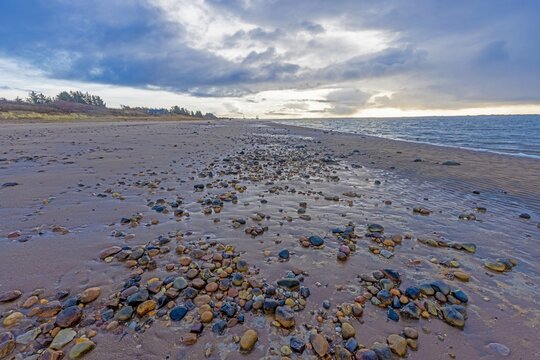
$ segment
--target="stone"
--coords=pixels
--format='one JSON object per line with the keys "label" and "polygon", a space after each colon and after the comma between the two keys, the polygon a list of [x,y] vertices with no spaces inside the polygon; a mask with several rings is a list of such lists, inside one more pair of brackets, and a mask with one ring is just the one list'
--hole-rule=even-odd
{"label": "stone", "polygon": [[86,304],[94,301],[99,297],[101,293],[101,289],[98,287],[92,287],[83,291],[80,296],[80,302],[84,304]]}
{"label": "stone", "polygon": [[443,161],[442,165],[447,166],[457,166],[461,165],[460,163],[456,161],[449,160],[444,162]]}
{"label": "stone", "polygon": [[313,235],[308,238],[309,243],[313,246],[318,247],[323,245],[324,244],[324,240],[319,236]]}
{"label": "stone", "polygon": [[446,322],[451,325],[459,328],[463,328],[465,324],[465,319],[463,315],[458,310],[455,306],[452,306],[448,305],[443,308],[442,311],[443,316]]}
{"label": "stone", "polygon": [[22,308],[26,309],[30,308],[36,304],[39,300],[40,299],[36,296],[29,296],[21,306]]}
{"label": "stone", "polygon": [[0,294],[0,303],[10,302],[18,299],[22,294],[22,292],[18,290],[12,290]]}
{"label": "stone", "polygon": [[50,348],[56,350],[60,350],[74,339],[76,335],[76,331],[72,329],[68,328],[69,329],[63,329],[58,332],[54,338],[50,346]]}
{"label": "stone", "polygon": [[463,303],[467,303],[468,301],[468,297],[465,292],[464,292],[461,290],[454,290],[453,292],[452,290],[452,295],[461,302]]}
{"label": "stone", "polygon": [[509,348],[506,345],[498,343],[489,343],[486,347],[493,352],[499,355],[504,357],[509,356],[511,352]]}
{"label": "stone", "polygon": [[78,324],[82,318],[83,312],[81,308],[77,306],[71,306],[66,308],[59,313],[56,318],[56,325],[62,328],[69,328],[74,326]]}
{"label": "stone", "polygon": [[125,306],[118,311],[115,317],[118,321],[126,321],[130,320],[133,314],[134,310],[135,309],[131,306]]}
{"label": "stone", "polygon": [[180,290],[182,290],[188,287],[188,283],[186,279],[181,276],[180,276],[175,279],[174,280],[173,284],[173,288]]}
{"label": "stone", "polygon": [[292,350],[297,353],[303,353],[306,347],[306,345],[304,341],[294,336],[290,338],[290,342],[289,345]]}
{"label": "stone", "polygon": [[80,358],[89,352],[95,347],[95,343],[89,340],[82,340],[81,342],[77,341],[77,343],[73,346],[69,352],[69,358],[72,359],[78,359]]}
{"label": "stone", "polygon": [[152,300],[147,300],[137,306],[136,310],[137,314],[141,317],[152,311],[156,309],[157,305],[156,301]]}
{"label": "stone", "polygon": [[467,282],[470,280],[470,275],[467,274],[467,273],[460,271],[455,271],[453,274],[457,279],[462,281]]}
{"label": "stone", "polygon": [[403,331],[403,333],[406,338],[413,339],[418,339],[418,332],[415,328],[409,327],[405,327]]}
{"label": "stone", "polygon": [[0,359],[3,359],[11,354],[15,348],[16,344],[13,334],[9,332],[3,332],[5,333],[0,333]]}
{"label": "stone", "polygon": [[436,291],[440,292],[446,296],[446,295],[450,294],[451,289],[450,288],[446,283],[440,280],[437,280],[430,283],[431,287]]}
{"label": "stone", "polygon": [[196,333],[191,333],[191,332],[182,336],[181,340],[184,345],[192,345],[196,343],[198,338]]}
{"label": "stone", "polygon": [[169,318],[170,317],[172,321],[181,321],[186,315],[188,311],[187,307],[180,305],[182,306],[177,306],[172,309],[169,314]]}
{"label": "stone", "polygon": [[204,311],[200,316],[201,322],[204,323],[210,323],[213,319],[213,313],[210,311]]}
{"label": "stone", "polygon": [[310,337],[310,342],[312,346],[313,349],[318,356],[323,357],[328,353],[329,349],[329,344],[325,337],[323,335],[319,334],[312,334]]}
{"label": "stone", "polygon": [[352,356],[350,352],[347,349],[340,345],[337,345],[335,348],[334,353],[335,359],[338,360],[352,360]]}
{"label": "stone", "polygon": [[353,338],[356,334],[355,329],[350,323],[344,322],[341,325],[342,331],[342,335],[343,339],[348,340],[346,339]]}
{"label": "stone", "polygon": [[358,360],[378,360],[379,358],[376,352],[372,350],[368,349],[360,349],[355,355],[355,359]]}
{"label": "stone", "polygon": [[6,327],[11,327],[18,324],[24,317],[24,315],[20,312],[14,312],[4,318],[3,322],[3,326]]}
{"label": "stone", "polygon": [[506,267],[503,263],[496,261],[497,262],[487,261],[484,264],[484,266],[490,270],[497,272],[502,272],[506,271]]}
{"label": "stone", "polygon": [[283,327],[286,328],[290,328],[294,326],[295,324],[294,314],[293,312],[289,307],[285,306],[280,306],[276,308],[275,316],[275,320]]}
{"label": "stone", "polygon": [[374,224],[369,224],[367,228],[368,232],[373,233],[384,233],[384,227],[381,225],[373,223]]}
{"label": "stone", "polygon": [[283,260],[288,260],[290,257],[290,253],[288,249],[282,249],[278,254],[279,258]]}
{"label": "stone", "polygon": [[391,351],[400,357],[404,357],[406,355],[407,351],[407,343],[406,339],[396,334],[392,334],[387,337],[387,342]]}
{"label": "stone", "polygon": [[113,246],[111,247],[110,247],[101,251],[99,256],[101,260],[105,260],[105,259],[118,253],[122,250],[122,248],[118,246]]}
{"label": "stone", "polygon": [[278,286],[285,288],[292,291],[296,290],[300,287],[300,283],[298,279],[294,278],[284,278],[277,281]]}
{"label": "stone", "polygon": [[29,344],[37,338],[41,333],[41,328],[37,327],[35,328],[30,330],[18,336],[17,335],[16,342],[18,344],[27,345]]}
{"label": "stone", "polygon": [[258,335],[256,331],[252,329],[249,329],[245,331],[240,340],[240,349],[247,352],[251,351],[258,339]]}
{"label": "stone", "polygon": [[372,345],[371,350],[373,350],[376,354],[379,360],[391,360],[392,356],[392,352],[389,347],[385,344],[381,344],[381,343],[376,342]]}
{"label": "stone", "polygon": [[402,317],[409,319],[413,319],[418,320],[420,317],[420,310],[417,305],[413,302],[409,302],[400,309],[400,313]]}

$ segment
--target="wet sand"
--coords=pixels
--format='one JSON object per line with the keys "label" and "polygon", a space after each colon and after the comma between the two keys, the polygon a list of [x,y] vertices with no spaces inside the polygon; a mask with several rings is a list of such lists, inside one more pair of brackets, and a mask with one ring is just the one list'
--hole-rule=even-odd
{"label": "wet sand", "polygon": [[[17,336],[39,326],[44,330],[30,346],[18,345],[11,355],[22,359],[41,352],[51,341],[55,317],[38,318],[20,306],[37,288],[41,300],[77,298],[88,287],[100,287],[100,298],[84,306],[83,320],[73,327],[78,338],[91,335],[96,346],[83,359],[252,359],[284,357],[280,349],[294,336],[308,342],[310,332],[318,332],[330,341],[330,352],[346,345],[339,329],[344,321],[353,325],[358,343],[368,348],[409,326],[419,330],[418,350],[407,350],[410,359],[531,359],[540,357],[538,348],[540,311],[538,289],[540,217],[540,161],[287,126],[268,122],[224,121],[220,122],[154,123],[3,124],[0,128],[0,294],[18,288],[22,297],[0,305],[1,320],[17,310],[24,315],[18,324],[0,329]],[[110,306],[129,278],[141,274],[140,288],[144,288],[148,279],[185,276],[190,267],[180,264],[183,255],[202,271],[212,261],[216,275],[228,256],[245,260],[250,266],[239,289],[196,292],[211,295],[216,320],[206,326],[193,345],[186,345],[191,326],[199,321],[199,309],[191,309],[182,321],[170,321],[166,311],[137,316],[124,323],[110,325],[115,319],[104,320],[103,312],[110,308],[116,314],[122,305]],[[401,274],[400,294],[408,287],[443,279],[452,290],[461,289],[468,295],[467,317],[463,330],[433,316],[416,320],[387,321],[387,309],[374,305],[367,294],[369,285],[359,276],[390,268]],[[231,321],[218,309],[222,302],[244,305],[236,290],[253,290],[248,279],[263,281],[265,290],[292,271],[305,273],[300,284],[310,289],[310,297],[295,296],[294,328],[288,330],[272,326],[273,316],[241,308]],[[133,266],[116,255],[102,261],[99,253],[110,246],[124,247],[129,253],[143,246],[152,265],[139,261]],[[237,339],[248,329],[257,329],[259,339],[249,354],[240,354]],[[512,257],[518,265],[502,274],[486,269],[483,262]],[[433,247],[420,242],[419,238],[451,243],[475,243],[475,254],[445,246]],[[357,303],[363,306],[362,316],[343,315],[343,305]],[[212,332],[211,327],[222,317],[230,324],[221,336]],[[354,225],[354,236],[336,236],[331,230]],[[324,247],[303,246],[312,234],[324,239]],[[181,293],[161,309],[191,302]],[[369,223],[385,227],[381,240],[368,231]],[[352,244],[345,262],[337,259],[340,248]],[[314,358],[314,351],[308,348],[301,355],[293,352],[290,358]],[[452,275],[456,270],[470,275],[470,282],[461,282]],[[401,235],[401,243],[383,247],[378,241],[396,239]],[[282,262],[277,255],[283,248],[290,251],[290,259]],[[504,344],[511,353],[497,352],[491,343]],[[263,233],[255,237],[245,232],[252,226]],[[430,210],[428,217],[414,212],[414,207]],[[376,253],[376,248],[393,253],[389,259]],[[476,220],[461,220],[459,216],[473,214]],[[448,160],[460,162],[459,166],[441,165]],[[225,260],[211,260],[215,254],[225,255]],[[238,265],[229,264],[233,273],[240,272]],[[238,313],[245,315],[244,323],[238,323]],[[531,220],[518,217],[522,213],[530,214]],[[330,301],[330,309],[323,309],[324,300]],[[155,299],[168,288],[163,284]],[[68,354],[72,342],[63,349]],[[64,298],[57,293],[70,292]],[[123,217],[132,221],[122,224]]]}

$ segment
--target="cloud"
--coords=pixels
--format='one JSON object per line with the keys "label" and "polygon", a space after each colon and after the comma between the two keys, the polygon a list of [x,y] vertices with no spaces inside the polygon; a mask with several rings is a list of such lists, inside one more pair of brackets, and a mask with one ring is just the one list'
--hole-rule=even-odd
{"label": "cloud", "polygon": [[[287,95],[309,89],[327,91],[333,114],[352,114],[354,109],[388,107],[407,109],[463,108],[467,106],[540,103],[540,82],[530,80],[540,78],[540,24],[536,18],[540,4],[532,0],[514,2],[491,0],[442,2],[437,0],[389,1],[336,0],[331,2],[306,0],[112,0],[106,1],[28,0],[0,2],[0,59],[18,63],[23,71],[34,71],[51,80],[160,90],[206,98],[238,98],[237,108],[243,105],[255,112],[280,112],[296,102],[284,98],[275,103],[264,102],[248,103],[248,97],[265,91],[280,91]],[[351,89],[370,89],[371,102],[348,103],[347,92],[362,101],[363,90],[356,94]],[[325,111],[314,104],[325,99],[312,98],[304,110],[296,105],[295,111]],[[15,88],[29,88],[20,81]]]}
{"label": "cloud", "polygon": [[350,88],[349,89],[341,89],[330,92],[326,97],[327,101],[332,105],[330,107],[327,111],[332,114],[341,115],[351,115],[357,112],[358,110],[366,105],[371,96],[369,93],[362,91],[358,89]]}

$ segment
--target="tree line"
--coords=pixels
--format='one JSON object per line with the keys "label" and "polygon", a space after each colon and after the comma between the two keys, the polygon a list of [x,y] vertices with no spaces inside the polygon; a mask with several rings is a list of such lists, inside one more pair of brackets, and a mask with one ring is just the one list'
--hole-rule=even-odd
{"label": "tree line", "polygon": [[106,105],[102,98],[96,95],[89,94],[88,92],[84,93],[80,91],[63,91],[54,97],[50,97],[43,94],[34,91],[30,91],[27,98],[26,97],[25,102],[32,104],[46,104],[53,103],[57,101],[62,101],[93,106],[105,107]]}
{"label": "tree line", "polygon": [[[53,97],[47,96],[42,93],[34,91],[30,91],[26,99],[18,97],[13,100],[18,103],[25,103],[37,105],[48,104],[52,104],[58,102],[65,102],[81,104],[100,107],[106,107],[104,100],[99,96],[90,94],[87,92],[84,93],[80,91],[63,91]],[[131,110],[141,112],[152,115],[179,115],[204,119],[218,119],[213,113],[203,113],[199,110],[193,111],[176,105],[171,107],[170,109],[160,108],[138,107],[132,107],[124,105],[120,105],[122,110]],[[6,99],[0,98],[0,100],[7,101]]]}

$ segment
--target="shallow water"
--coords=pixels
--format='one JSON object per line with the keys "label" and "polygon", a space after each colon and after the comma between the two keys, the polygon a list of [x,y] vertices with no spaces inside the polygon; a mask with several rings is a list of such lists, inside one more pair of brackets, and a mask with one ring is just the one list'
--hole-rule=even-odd
{"label": "shallow water", "polygon": [[335,131],[384,137],[392,139],[454,147],[534,158],[540,159],[540,115],[524,115],[518,116],[502,115],[500,116],[468,116],[446,117],[389,118],[350,118],[295,120],[279,121],[281,123]]}

